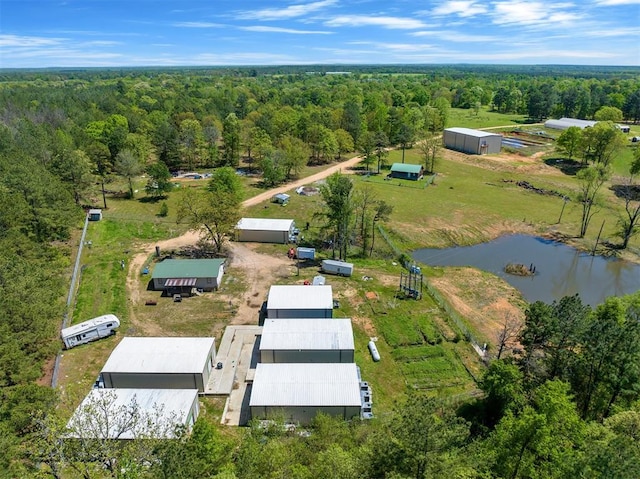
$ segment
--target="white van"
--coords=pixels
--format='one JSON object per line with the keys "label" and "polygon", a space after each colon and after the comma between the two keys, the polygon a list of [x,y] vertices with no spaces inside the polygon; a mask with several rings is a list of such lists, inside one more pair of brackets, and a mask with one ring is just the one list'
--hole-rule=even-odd
{"label": "white van", "polygon": [[114,314],[106,314],[67,328],[62,329],[61,333],[61,337],[64,343],[65,349],[67,349],[115,334],[115,329],[120,326],[120,321]]}

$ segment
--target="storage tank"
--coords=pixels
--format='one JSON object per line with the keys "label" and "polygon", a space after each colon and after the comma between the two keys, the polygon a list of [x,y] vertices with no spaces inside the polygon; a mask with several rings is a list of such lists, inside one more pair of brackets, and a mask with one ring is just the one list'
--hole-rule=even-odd
{"label": "storage tank", "polygon": [[368,345],[368,349],[369,349],[373,359],[375,362],[380,361],[380,356],[374,341],[369,341]]}

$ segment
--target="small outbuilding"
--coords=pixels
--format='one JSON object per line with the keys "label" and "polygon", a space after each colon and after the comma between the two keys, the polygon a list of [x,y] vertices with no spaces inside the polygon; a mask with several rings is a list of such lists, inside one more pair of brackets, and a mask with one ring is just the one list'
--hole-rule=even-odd
{"label": "small outbuilding", "polygon": [[500,153],[502,142],[502,135],[479,130],[457,127],[445,129],[443,133],[443,141],[446,148],[470,154],[482,155],[483,154],[495,154]]}
{"label": "small outbuilding", "polygon": [[390,177],[395,178],[410,180],[416,181],[422,178],[424,174],[424,169],[422,165],[411,164],[407,163],[394,163],[391,168]]}
{"label": "small outbuilding", "polygon": [[574,126],[582,129],[595,126],[597,123],[596,121],[577,119],[564,117],[559,119],[550,119],[545,122],[544,126],[551,129],[564,130]]}
{"label": "small outbuilding", "polygon": [[102,369],[100,376],[106,388],[176,389],[196,389],[203,392],[212,371],[216,354],[215,338],[211,337],[125,337],[113,351]]}
{"label": "small outbuilding", "polygon": [[155,265],[152,275],[153,289],[157,291],[166,291],[170,294],[178,293],[185,294],[189,294],[192,288],[197,288],[206,291],[218,290],[224,274],[224,259],[167,259]]}
{"label": "small outbuilding", "polygon": [[127,440],[136,439],[174,439],[177,426],[183,426],[190,430],[199,415],[198,390],[193,389],[114,389],[95,388],[91,390],[73,414],[67,425],[70,438]]}
{"label": "small outbuilding", "polygon": [[244,218],[243,218],[236,224],[236,237],[237,241],[247,242],[274,243],[286,244],[295,241],[294,234],[295,223],[293,219]]}
{"label": "small outbuilding", "polygon": [[333,310],[333,302],[332,287],[329,285],[320,285],[316,286],[308,285],[272,285],[268,294],[266,308],[266,318],[332,318]]}
{"label": "small outbuilding", "polygon": [[347,318],[319,319],[306,318],[308,319],[266,319],[264,324],[260,341],[260,359],[262,363],[354,363],[354,340],[351,320]]}
{"label": "small outbuilding", "polygon": [[284,206],[288,203],[290,199],[290,195],[284,193],[280,193],[275,195],[272,197],[272,202],[283,205]]}
{"label": "small outbuilding", "polygon": [[283,418],[288,423],[309,424],[319,412],[347,420],[360,416],[361,408],[360,382],[358,376],[356,363],[317,363],[313,364],[287,363],[275,364],[257,363],[249,404],[252,418],[257,419]]}
{"label": "small outbuilding", "polygon": [[89,221],[100,221],[102,218],[102,210],[100,209],[90,209],[88,213],[88,217]]}

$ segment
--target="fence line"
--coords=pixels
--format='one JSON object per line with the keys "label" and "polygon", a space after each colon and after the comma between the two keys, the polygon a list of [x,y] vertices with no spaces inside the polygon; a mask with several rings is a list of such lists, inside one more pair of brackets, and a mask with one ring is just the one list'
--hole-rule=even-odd
{"label": "fence line", "polygon": [[[446,298],[432,285],[427,277],[423,275],[423,285],[429,294],[443,311],[452,319],[467,341],[471,343],[477,351],[483,349],[479,342],[466,325],[464,320]],[[382,226],[378,224],[378,230],[380,234],[385,240],[397,256],[401,257],[404,253],[396,246]],[[408,269],[410,265],[404,264],[402,266]]]}
{"label": "fence line", "polygon": [[[89,214],[87,213],[80,241],[71,279],[67,298],[65,311],[63,315],[62,329],[68,327],[70,316],[70,307],[75,295],[75,287],[76,287],[82,252],[88,227],[89,218]],[[57,384],[61,356],[61,352],[58,352],[54,365],[54,369],[52,375],[51,385],[54,389]]]}

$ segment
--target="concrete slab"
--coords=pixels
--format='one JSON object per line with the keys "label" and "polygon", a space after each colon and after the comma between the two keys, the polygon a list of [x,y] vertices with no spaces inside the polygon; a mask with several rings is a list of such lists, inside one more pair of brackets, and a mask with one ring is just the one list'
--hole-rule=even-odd
{"label": "concrete slab", "polygon": [[[227,396],[231,395],[236,382],[244,384],[248,370],[253,361],[253,352],[256,342],[256,337],[260,335],[263,327],[257,326],[227,326],[217,352],[216,363],[221,362],[223,368],[213,370],[204,391],[204,395]],[[241,363],[242,369],[238,370]]]}

